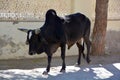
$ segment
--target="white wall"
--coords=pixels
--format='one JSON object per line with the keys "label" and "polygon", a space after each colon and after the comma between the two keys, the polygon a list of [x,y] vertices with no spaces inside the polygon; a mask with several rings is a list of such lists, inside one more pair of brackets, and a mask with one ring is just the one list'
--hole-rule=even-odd
{"label": "white wall", "polygon": [[[32,28],[32,29],[41,27],[42,26],[44,22],[20,22],[17,24],[13,25],[13,23],[11,22],[0,22],[0,59],[15,59],[28,58],[39,57],[43,57],[47,55],[43,54],[41,55],[29,56],[28,53],[28,47],[26,44],[25,46],[26,34],[17,30],[17,28],[21,27],[26,28]],[[114,21],[108,21],[107,33],[106,40],[106,52],[109,53],[120,53],[120,36],[119,38],[120,32],[120,23],[119,19],[118,21],[112,20]],[[72,11],[73,13],[78,12],[80,12],[84,14],[89,17],[92,23],[92,28],[94,24],[93,13],[94,13],[94,9],[93,5],[92,0],[74,0],[72,4]],[[77,50],[76,46],[74,46],[68,51],[67,49],[67,55],[76,55],[78,54],[78,50]],[[57,56],[60,56],[60,49],[58,49],[58,51],[53,55]]]}
{"label": "white wall", "polygon": [[17,58],[21,58],[30,57],[32,56],[28,56],[28,47],[29,46],[25,45],[26,37],[26,33],[22,32],[17,30],[17,28],[25,28],[29,29],[29,28],[31,29],[38,28],[42,26],[43,22],[21,22],[17,24],[13,25],[13,23],[11,22],[0,22],[0,59],[4,59]]}

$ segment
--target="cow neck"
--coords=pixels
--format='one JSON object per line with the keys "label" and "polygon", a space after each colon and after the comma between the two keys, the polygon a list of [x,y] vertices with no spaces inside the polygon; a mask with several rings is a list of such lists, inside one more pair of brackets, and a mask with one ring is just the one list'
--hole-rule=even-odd
{"label": "cow neck", "polygon": [[47,40],[45,39],[43,30],[41,28],[41,34],[40,35],[42,39],[43,42],[45,42],[45,44],[48,44]]}

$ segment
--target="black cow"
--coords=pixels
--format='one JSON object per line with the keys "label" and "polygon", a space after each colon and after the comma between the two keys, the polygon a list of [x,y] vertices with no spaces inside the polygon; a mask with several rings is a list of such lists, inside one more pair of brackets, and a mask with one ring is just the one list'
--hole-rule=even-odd
{"label": "black cow", "polygon": [[[90,47],[91,43],[89,39],[90,31],[90,26],[91,24],[89,19],[84,15],[80,13],[77,13],[65,16],[65,18],[64,18],[57,16],[56,11],[52,9],[51,9],[47,11],[46,16],[45,22],[43,26],[41,28],[33,30],[23,29],[19,29],[19,30],[27,32],[27,39],[26,43],[29,44],[29,54],[31,55],[36,54],[34,53],[40,54],[44,52],[47,54],[48,60],[48,65],[46,70],[43,74],[49,73],[50,69],[51,60],[53,53],[55,53],[59,46],[60,48],[61,46],[61,57],[63,61],[62,65],[61,72],[64,72],[66,67],[65,62],[65,54],[66,44],[68,45],[68,49],[75,44],[77,45],[79,51],[79,55],[78,59],[77,64],[80,65],[81,54],[82,54],[84,50],[84,46],[82,45],[81,44],[81,39],[83,39],[87,46],[87,53],[86,60],[89,64],[90,61],[89,56],[90,51]],[[85,57],[84,53],[83,56],[84,57]]]}

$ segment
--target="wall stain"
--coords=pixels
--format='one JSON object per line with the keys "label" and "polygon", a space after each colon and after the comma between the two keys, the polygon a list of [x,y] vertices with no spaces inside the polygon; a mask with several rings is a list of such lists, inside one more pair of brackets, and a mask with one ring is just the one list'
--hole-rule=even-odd
{"label": "wall stain", "polygon": [[[20,42],[16,43],[15,40],[16,39],[10,36],[11,35],[7,35],[3,34],[5,35],[0,35],[0,59],[4,59],[15,58],[13,59],[18,58],[22,58],[31,57],[29,56],[28,55],[28,46],[26,46],[24,42]],[[107,31],[106,40],[105,49],[106,47],[106,53],[111,53],[109,54],[114,53],[120,53],[120,31]]]}
{"label": "wall stain", "polygon": [[2,35],[4,36],[0,36],[0,55],[7,53],[10,54],[16,53],[20,48],[20,44],[18,43],[17,45],[13,40],[13,38],[8,36],[9,35]]}
{"label": "wall stain", "polygon": [[106,52],[109,53],[120,53],[120,31],[107,31],[106,38]]}

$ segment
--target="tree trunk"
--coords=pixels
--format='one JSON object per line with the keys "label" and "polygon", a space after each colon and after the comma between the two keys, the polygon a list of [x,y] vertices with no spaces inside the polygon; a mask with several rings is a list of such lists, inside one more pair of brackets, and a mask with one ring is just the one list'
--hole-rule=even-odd
{"label": "tree trunk", "polygon": [[96,12],[95,18],[95,22],[93,31],[92,36],[92,49],[91,54],[94,55],[103,55],[105,52],[105,39],[106,33],[107,23],[107,19],[108,5],[108,1],[110,0],[96,0],[96,5],[95,14]]}

